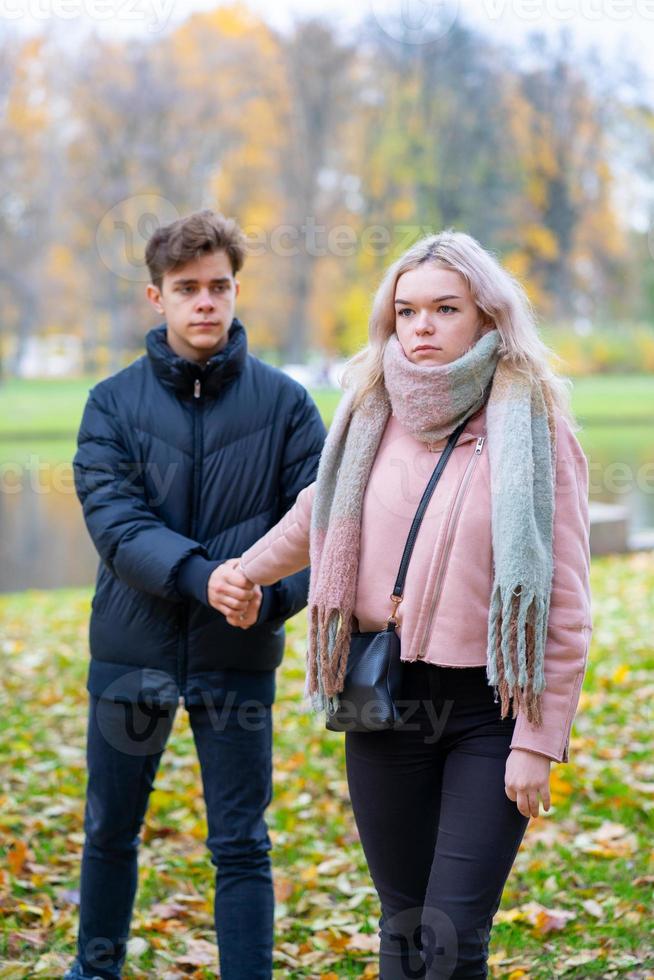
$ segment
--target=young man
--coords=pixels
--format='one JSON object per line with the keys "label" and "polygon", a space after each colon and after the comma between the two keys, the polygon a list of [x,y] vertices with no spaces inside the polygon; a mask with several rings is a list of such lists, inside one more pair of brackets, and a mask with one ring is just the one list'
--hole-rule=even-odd
{"label": "young man", "polygon": [[271,798],[271,711],[275,690],[275,670],[284,655],[284,621],[306,605],[309,578],[303,572],[262,590],[241,576],[236,558],[281,517],[315,476],[325,431],[314,403],[300,385],[248,353],[245,329],[234,313],[239,284],[235,277],[245,260],[244,238],[233,220],[203,210],[157,230],[147,244],[146,259],[152,280],[146,296],[166,322],[147,333],[147,354],[91,390],[80,428],[74,466],[76,486],[89,532],[101,557],[90,623],[88,770],[78,952],[67,978],[120,978],[136,887],[139,835],[156,771],[179,703],[187,708],[200,763],[209,831],[207,842],[216,871],[215,919],[223,980],[269,980],[272,970],[273,897],[268,834],[263,814]]}

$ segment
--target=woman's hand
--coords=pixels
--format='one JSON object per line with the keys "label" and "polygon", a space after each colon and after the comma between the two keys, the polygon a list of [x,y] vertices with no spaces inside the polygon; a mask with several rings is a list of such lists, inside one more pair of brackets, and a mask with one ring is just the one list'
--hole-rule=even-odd
{"label": "woman's hand", "polygon": [[210,577],[208,585],[208,597],[210,605],[223,614],[230,625],[247,628],[256,622],[262,599],[261,587],[251,582],[240,568],[240,559],[235,558],[227,561],[216,568]]}
{"label": "woman's hand", "polygon": [[516,803],[521,814],[526,817],[538,817],[540,800],[542,800],[544,811],[550,810],[550,798],[549,783],[551,760],[540,754],[517,748],[511,751],[507,760],[505,772],[505,791],[509,799]]}
{"label": "woman's hand", "polygon": [[254,587],[255,592],[253,597],[248,604],[244,612],[240,613],[231,612],[226,617],[227,621],[229,625],[243,629],[248,629],[256,623],[261,605],[262,599],[262,591],[260,586],[256,585]]}

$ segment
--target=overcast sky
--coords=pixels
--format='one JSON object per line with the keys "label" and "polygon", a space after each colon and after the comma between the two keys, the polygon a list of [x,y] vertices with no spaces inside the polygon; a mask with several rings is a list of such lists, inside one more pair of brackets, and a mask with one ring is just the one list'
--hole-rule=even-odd
{"label": "overcast sky", "polygon": [[[372,14],[384,24],[389,13],[399,14],[407,27],[427,38],[447,7],[449,20],[458,15],[492,31],[518,38],[530,29],[556,30],[560,26],[570,25],[577,33],[611,48],[627,43],[651,58],[654,39],[654,0],[360,0],[356,4],[349,0],[271,0],[250,0],[245,4],[276,25],[284,28],[296,16],[320,15],[348,23]],[[38,24],[47,19],[86,20],[106,30],[151,33],[184,19],[190,11],[211,9],[223,5],[222,0],[0,0],[0,21]]]}
{"label": "overcast sky", "polygon": [[[536,30],[554,33],[566,26],[574,33],[576,45],[598,45],[607,56],[639,62],[648,76],[650,97],[654,98],[654,0],[357,0],[248,0],[247,5],[281,30],[288,27],[295,17],[319,15],[345,27],[371,15],[394,37],[399,19],[412,43],[421,44],[445,32],[457,16],[498,38],[518,42],[526,33]],[[193,11],[208,10],[224,5],[222,0],[0,0],[0,20],[16,28],[34,29],[48,22],[63,26],[91,27],[114,36],[136,35],[154,37],[183,20]]]}

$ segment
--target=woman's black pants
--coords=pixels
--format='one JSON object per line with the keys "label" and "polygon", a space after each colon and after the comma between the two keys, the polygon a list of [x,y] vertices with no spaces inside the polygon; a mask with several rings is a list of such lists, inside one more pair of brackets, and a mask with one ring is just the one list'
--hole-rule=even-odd
{"label": "woman's black pants", "polygon": [[417,663],[405,664],[401,708],[405,724],[399,730],[346,734],[346,764],[351,801],[365,856],[381,903],[380,936],[380,980],[486,978],[489,940],[493,917],[529,820],[504,793],[505,766],[515,722],[512,718],[500,719],[500,703],[495,703],[493,688],[487,684],[485,667],[456,668]]}

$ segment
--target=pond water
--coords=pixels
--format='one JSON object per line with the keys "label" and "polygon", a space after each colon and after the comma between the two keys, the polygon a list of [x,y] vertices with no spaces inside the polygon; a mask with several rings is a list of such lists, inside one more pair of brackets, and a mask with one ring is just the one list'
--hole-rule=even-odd
{"label": "pond water", "polygon": [[[93,584],[97,565],[97,556],[88,536],[73,485],[70,461],[74,450],[62,453],[59,463],[43,464],[45,449],[41,446],[39,455],[13,463],[5,445],[4,462],[0,464],[0,592],[15,591],[30,588],[50,588]],[[588,427],[577,434],[589,459],[591,500],[619,503],[628,507],[632,531],[654,528],[654,427],[647,425],[637,426],[604,425]]]}

